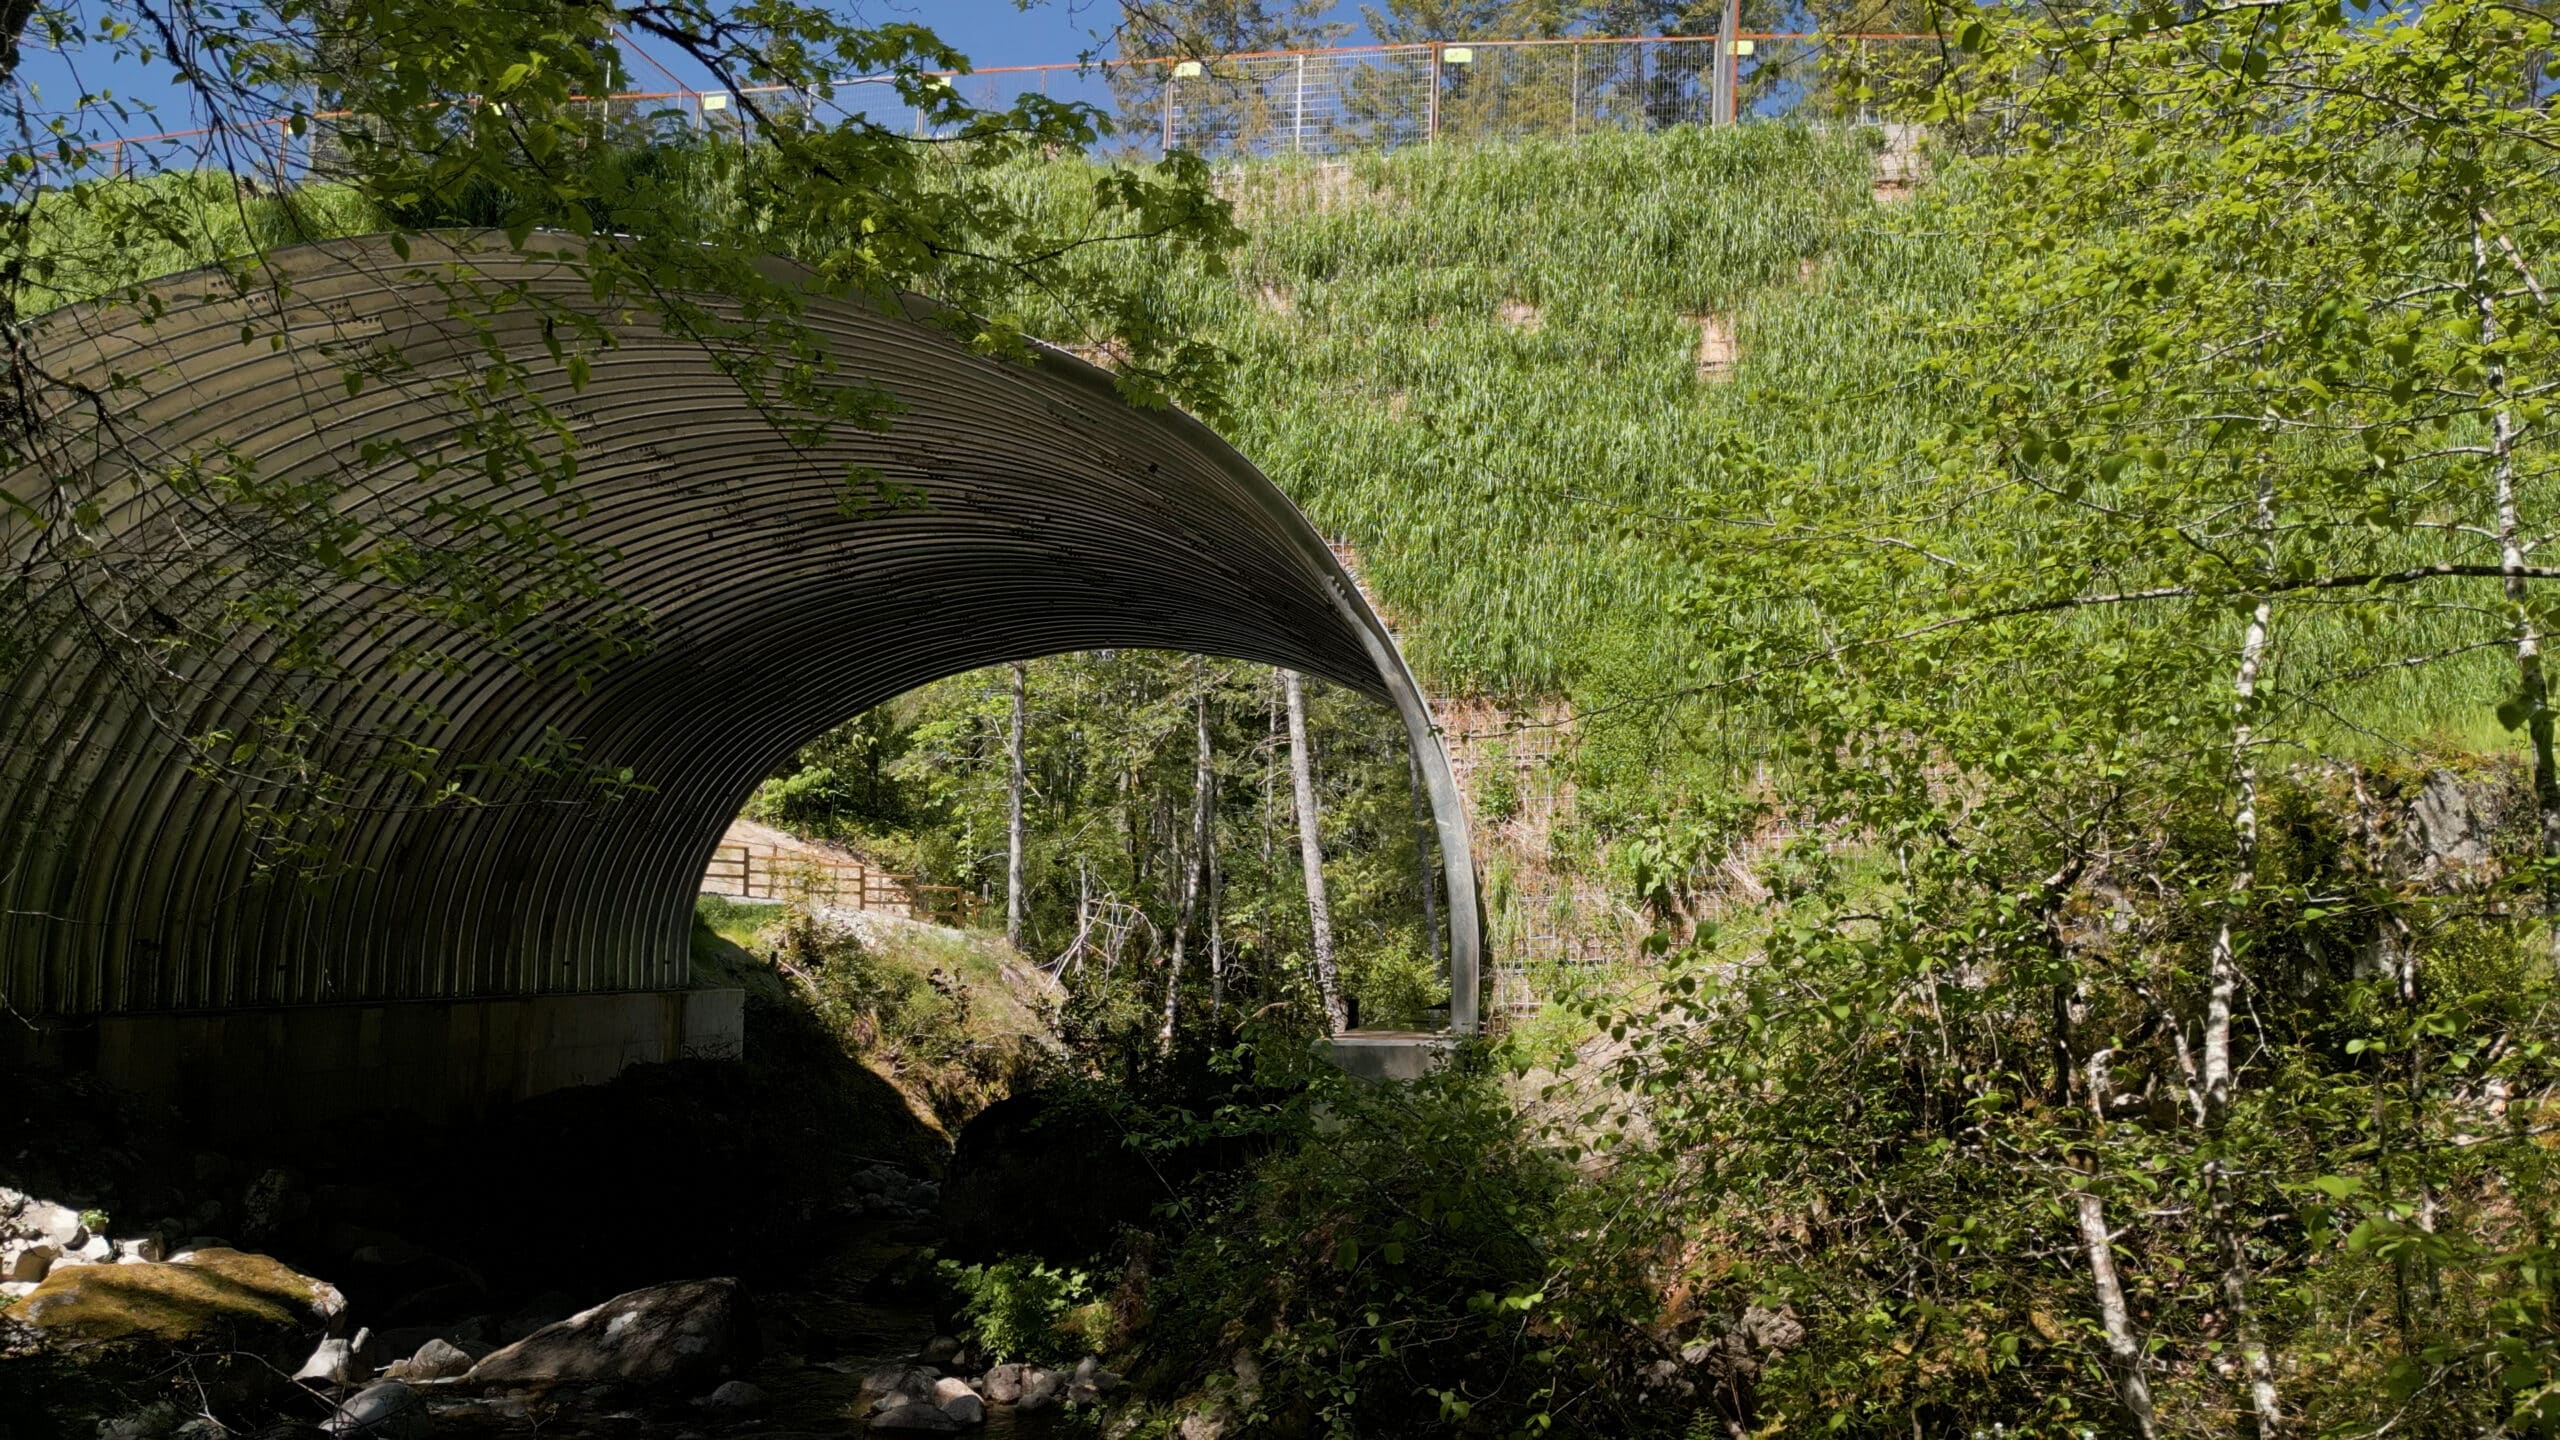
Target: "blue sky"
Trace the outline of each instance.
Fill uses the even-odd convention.
[[[1115,0],[1046,0],[1025,11],[1009,0],[863,0],[848,11],[876,22],[900,21],[927,25],[964,52],[980,67],[1020,65],[1071,61],[1083,50],[1095,47],[1094,32],[1108,30],[1119,11]],[[1345,0],[1335,5],[1331,16],[1357,27],[1360,23],[1359,5]],[[1349,42],[1360,43],[1366,32]]]
[[[858,21],[875,24],[910,23],[925,25],[968,56],[974,69],[1072,63],[1088,52],[1109,53],[1110,32],[1119,14],[1118,0],[1038,0],[1026,7],[1013,0],[848,0],[838,8]],[[1357,0],[1337,0],[1328,16],[1353,27],[1342,43],[1359,44],[1370,40]],[[635,75],[645,84],[659,73],[634,60]],[[670,57],[661,56],[678,75],[684,72]]]
[[[926,25],[968,55],[977,68],[1068,63],[1105,46],[1118,10],[1117,0],[1040,0],[1026,8],[1010,0],[839,0],[844,13],[859,23],[913,23]],[[78,85],[65,58],[36,51],[28,56],[19,73],[20,82],[38,85],[51,106],[66,104],[84,87],[149,105],[151,114],[136,113],[120,124],[93,117],[91,131],[135,135],[190,128],[203,123],[165,74],[132,66],[104,67],[95,51],[82,58]],[[660,46],[651,54],[689,88],[708,85],[707,78]],[[628,57],[633,80],[644,89],[670,88],[665,73],[637,55]],[[1332,15],[1355,27],[1348,44],[1367,40],[1356,0],[1337,0]]]

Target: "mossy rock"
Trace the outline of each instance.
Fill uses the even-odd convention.
[[[297,1272],[268,1257],[224,1248],[192,1252],[184,1262],[80,1266],[56,1271],[4,1313],[48,1341],[78,1345],[160,1344],[174,1346],[216,1345],[259,1349],[295,1341],[327,1324],[345,1305],[336,1288]]]

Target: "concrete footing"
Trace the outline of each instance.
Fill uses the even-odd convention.
[[[1420,1079],[1446,1062],[1459,1037],[1441,1032],[1352,1031],[1317,1042],[1330,1061],[1354,1079],[1371,1081]]]
[[[301,1130],[367,1112],[400,1113],[435,1122],[469,1121],[498,1105],[562,1088],[608,1081],[631,1065],[696,1056],[734,1058],[743,1048],[743,991],[699,989],[79,1017],[41,1023],[0,1040],[0,1060],[87,1069],[120,1087],[169,1103],[213,1137]]]

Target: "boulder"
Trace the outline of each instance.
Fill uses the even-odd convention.
[[[316,1381],[331,1385],[351,1385],[367,1376],[366,1354],[372,1337],[370,1330],[360,1330],[353,1338],[332,1337],[321,1341],[310,1356],[292,1377],[297,1381]]]
[[[694,1402],[698,1407],[710,1410],[734,1413],[749,1413],[765,1409],[769,1398],[760,1387],[744,1380],[731,1380],[721,1384],[708,1395]]]
[[[87,1229],[80,1212],[67,1206],[39,1199],[14,1190],[0,1188],[0,1239],[23,1239],[47,1244],[65,1252],[75,1249],[88,1240]]]
[[[97,1440],[161,1440],[174,1434],[188,1417],[174,1402],[158,1401],[126,1414],[98,1422]]]
[[[344,1309],[345,1299],[330,1285],[294,1271],[269,1257],[228,1250],[206,1250],[184,1263],[55,1266],[42,1285],[10,1306],[6,1314],[48,1340],[82,1345],[142,1341],[191,1346],[221,1345],[264,1353],[286,1346],[285,1364],[309,1332],[324,1327]]]
[[[154,1235],[114,1242],[114,1254],[118,1263],[156,1263],[165,1259],[165,1249],[160,1239]]]
[[[1058,1372],[1038,1368],[1026,1367],[1022,1374],[1020,1391],[1014,1407],[1025,1411],[1035,1411],[1057,1402],[1066,1386],[1066,1378]]]
[[[1774,1309],[1748,1305],[1739,1316],[1698,1336],[1680,1349],[1679,1357],[1696,1378],[1682,1377],[1675,1390],[1706,1389],[1734,1403],[1749,1406],[1765,1367],[1806,1339],[1805,1327],[1792,1305]]]
[[[961,1341],[949,1335],[937,1335],[928,1342],[918,1358],[925,1363],[939,1366],[951,1362],[961,1351]]]
[[[878,1394],[902,1394],[910,1398],[921,1398],[929,1393],[933,1382],[937,1377],[915,1366],[895,1366],[872,1371],[863,1377],[863,1387],[868,1392]]]
[[[2501,819],[2498,789],[2493,785],[2468,785],[2450,770],[2433,770],[2402,814],[2396,840],[2386,860],[2389,869],[2404,877],[2444,882],[2457,887],[2484,874],[2493,858],[2495,834]]]
[[[474,1368],[474,1358],[459,1346],[441,1338],[430,1338],[420,1345],[411,1356],[393,1365],[386,1373],[387,1377],[412,1383],[441,1380],[461,1376]]]
[[[0,1280],[29,1283],[40,1282],[45,1278],[51,1267],[63,1254],[62,1248],[49,1242],[35,1241],[13,1250],[0,1251]]]
[[[744,1288],[735,1279],[719,1278],[655,1286],[630,1292],[541,1329],[479,1360],[466,1377],[474,1385],[543,1388],[564,1384],[647,1387],[670,1386],[704,1387],[739,1374],[755,1361],[758,1345],[753,1312]]]
[[[927,1402],[908,1400],[871,1418],[868,1425],[874,1432],[955,1433],[967,1428],[966,1424],[939,1407]]]
[[[985,1418],[985,1406],[983,1400],[974,1392],[963,1387],[959,1393],[941,1402],[940,1408],[945,1414],[967,1426],[975,1426],[983,1423]]]
[[[974,1396],[976,1392],[967,1381],[957,1377],[943,1377],[934,1381],[930,1393],[930,1398],[936,1405],[946,1405],[951,1401],[964,1395]]]
[[[984,1394],[987,1401],[997,1404],[1013,1404],[1020,1396],[1023,1389],[1023,1374],[1026,1367],[1019,1364],[1005,1363],[990,1368],[983,1377]]]
[[[869,1408],[875,1413],[885,1413],[907,1403],[935,1404],[934,1392],[939,1376],[929,1367],[906,1366],[875,1371],[863,1378],[864,1394],[874,1397]]]
[[[356,1440],[417,1440],[430,1432],[433,1423],[420,1392],[400,1381],[386,1381],[367,1387],[341,1405],[325,1427],[331,1434]]]

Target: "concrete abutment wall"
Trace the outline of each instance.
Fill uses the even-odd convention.
[[[571,1086],[606,1083],[632,1065],[691,1057],[736,1058],[743,1053],[743,993],[739,989],[692,989],[108,1015],[11,1030],[0,1046],[0,1063],[57,1065],[91,1072],[122,1088],[174,1106],[209,1137],[224,1137],[316,1128],[360,1114],[399,1114],[439,1123],[473,1121],[503,1104]]]

